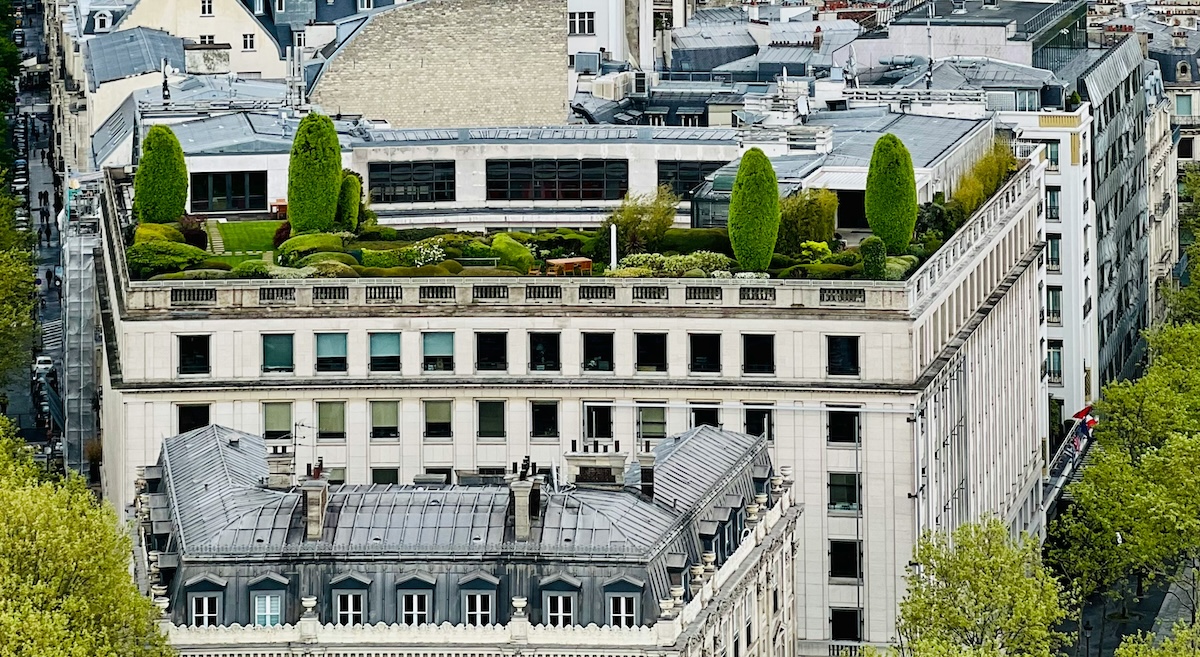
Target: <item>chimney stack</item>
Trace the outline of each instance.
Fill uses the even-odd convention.
[[[302,484],[302,491],[304,496],[306,527],[306,541],[319,541],[322,536],[328,497],[328,481],[321,479],[309,479]]]
[[[271,452],[267,457],[268,475],[266,484],[269,489],[276,490],[289,490],[293,484],[294,455],[288,451]]]
[[[637,457],[640,470],[640,489],[642,494],[651,499],[654,497],[654,471],[655,455],[652,453],[639,453]]]
[[[524,542],[530,540],[532,532],[531,513],[531,495],[533,487],[533,482],[526,479],[519,479],[510,482],[510,491],[513,503],[515,539],[520,542]]]

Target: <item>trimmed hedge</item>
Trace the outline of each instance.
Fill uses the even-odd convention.
[[[375,226],[365,230],[359,234],[358,239],[365,241],[394,241],[398,239],[397,235],[398,233],[396,229],[384,226]]]
[[[164,224],[143,224],[136,227],[134,235],[134,244],[152,241],[165,241],[179,243],[185,243],[183,234],[176,228],[172,226]]]
[[[523,273],[527,273],[534,263],[534,257],[527,247],[519,243],[507,234],[502,233],[493,237],[491,248],[500,259],[501,264],[513,267],[519,270]]]
[[[443,267],[452,274],[458,274],[462,272],[464,268],[462,264],[455,260],[446,260],[439,263],[439,266]]]
[[[336,235],[325,233],[299,235],[291,238],[280,245],[277,254],[280,266],[288,266],[312,253],[319,252],[338,252],[343,251],[342,239]]]
[[[484,267],[466,267],[459,272],[457,276],[466,277],[512,277],[521,276],[521,274],[510,270],[504,269]]]
[[[886,276],[887,248],[882,239],[874,235],[864,239],[859,246],[863,261],[863,273],[865,278],[873,280],[885,280]]]
[[[233,266],[226,262],[220,260],[208,259],[193,267],[193,269],[206,269],[228,271],[232,270]]]
[[[424,227],[420,228],[399,229],[395,230],[395,240],[410,242],[420,241],[426,239],[437,236],[451,234],[457,231],[452,229],[433,227]],[[384,230],[383,226],[376,230]],[[379,239],[389,239],[384,236]]]
[[[168,223],[177,221],[185,213],[188,185],[188,174],[183,152],[178,140],[168,125],[158,124],[150,128],[143,142],[143,149],[134,180],[133,215],[139,223]]]
[[[319,262],[336,262],[350,266],[358,265],[359,261],[354,258],[351,254],[338,252],[316,252],[305,257],[298,262],[299,267],[309,266]]]
[[[368,267],[385,268],[412,265],[411,261],[407,263],[402,263],[399,250],[384,250],[362,249],[362,264]]]
[[[132,245],[126,252],[128,266],[132,275],[137,278],[144,279],[160,274],[177,272],[206,260],[210,254],[200,249],[186,244],[164,241],[151,241]]]
[[[729,209],[728,231],[735,258],[743,271],[765,271],[769,266],[779,232],[780,216],[780,203],[777,179],[769,159],[759,148],[751,148],[743,155],[733,187]]]
[[[239,263],[232,271],[233,277],[241,279],[261,279],[270,278],[269,269],[269,265],[266,261],[260,260],[249,260]]]
[[[822,263],[852,266],[861,262],[861,255],[857,249],[850,249],[837,253],[835,253],[821,260]]]
[[[646,267],[621,267],[606,271],[603,276],[617,278],[648,278],[654,276],[654,271]]]
[[[341,159],[341,151],[336,130],[330,117],[313,112],[301,120],[294,139],[289,163],[288,180],[288,217],[294,233],[326,232],[334,228],[338,202],[343,177]]]
[[[313,278],[357,278],[358,275],[352,267],[344,263],[333,261],[320,261],[311,265],[314,271],[312,275]]]
[[[846,279],[861,269],[859,265],[851,266],[822,263],[796,265],[780,272],[779,278],[797,278],[823,280]]]
[[[343,175],[336,207],[335,224],[337,230],[353,232],[357,229],[359,220],[359,209],[362,199],[362,181],[356,172],[345,170]]]
[[[222,270],[206,269],[194,269],[178,272],[165,273],[153,276],[148,280],[217,280],[231,278],[230,272]]]
[[[913,237],[918,209],[915,176],[911,155],[899,138],[889,133],[882,136],[875,144],[869,168],[864,201],[868,223],[873,233],[882,239],[889,253],[905,253]]]
[[[734,254],[727,230],[720,228],[698,229],[673,228],[666,231],[661,242],[662,252],[691,253],[698,251],[710,251],[730,256]]]
[[[780,200],[781,216],[776,251],[790,255],[798,254],[802,244],[806,242],[830,242],[834,238],[838,200],[836,193],[824,188],[804,189],[798,193]]]

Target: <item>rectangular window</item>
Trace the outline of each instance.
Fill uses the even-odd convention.
[[[371,333],[369,338],[370,346],[370,371],[375,372],[401,372],[401,367],[400,349],[401,337],[399,333]]]
[[[1048,169],[1057,170],[1059,166],[1059,143],[1057,140],[1046,142],[1046,156]]]
[[[761,436],[765,434],[769,441],[774,439],[773,418],[773,409],[764,407],[746,407],[745,412],[745,432],[750,435]]]
[[[1052,272],[1057,272],[1061,271],[1061,235],[1051,233],[1047,235],[1047,269]]]
[[[492,624],[492,597],[490,593],[466,593],[464,597],[465,617],[466,625],[475,626],[483,626]]]
[[[199,35],[199,45],[215,45],[215,35]]]
[[[375,203],[423,203],[455,200],[455,163],[451,161],[419,161],[417,162],[395,162],[369,163],[368,176],[368,188],[371,201]]]
[[[829,544],[830,566],[830,578],[847,578],[858,579],[862,577],[862,549],[860,541],[850,540],[830,540]]]
[[[262,404],[264,435],[265,439],[282,439],[291,436],[293,430],[292,421],[292,404],[288,402],[271,402]]]
[[[633,627],[637,625],[636,608],[636,602],[637,598],[634,596],[611,596],[609,599],[609,625],[617,627]]]
[[[213,0],[200,0],[200,13],[202,17],[210,17],[214,15],[213,6]]]
[[[610,372],[614,370],[613,357],[614,353],[613,340],[613,333],[583,333],[583,370],[588,371],[597,371]]]
[[[342,440],[346,439],[345,426],[345,402],[317,402],[318,426],[317,438],[327,440]]]
[[[423,367],[426,372],[452,372],[454,368],[454,334],[447,332],[442,333],[423,333]]]
[[[477,436],[481,438],[505,438],[505,401],[478,401],[477,405],[478,415],[478,431]]]
[[[851,641],[856,642],[862,640],[862,609],[830,609],[831,639],[835,641]]]
[[[394,485],[399,484],[399,472],[398,468],[371,468],[372,484],[389,485]]]
[[[328,476],[328,483],[332,485],[341,485],[345,483],[346,479],[345,473],[346,467],[331,467],[326,469]]]
[[[275,9],[276,13],[280,13],[286,11],[285,4],[285,0],[275,0]]]
[[[573,607],[574,597],[570,595],[546,595],[546,624],[555,627],[565,627],[573,624]]]
[[[210,374],[210,335],[198,335],[196,336],[178,336],[179,352],[179,374]]]
[[[191,598],[191,625],[199,627],[216,626],[219,624],[219,601],[218,596],[200,596],[198,595]]]
[[[293,336],[289,334],[268,334],[262,335],[263,355],[263,372],[290,372],[294,371],[293,350]]]
[[[401,623],[405,625],[421,625],[430,623],[429,594],[424,592],[405,592],[400,595],[401,613]]]
[[[476,333],[476,370],[481,371],[507,371],[507,333],[487,333]]]
[[[1192,115],[1192,95],[1189,93],[1176,93],[1176,116],[1187,117]]]
[[[358,0],[358,9],[361,11],[369,10],[373,8],[373,0]]]
[[[1046,344],[1048,345],[1047,358],[1047,375],[1050,383],[1059,384],[1063,383],[1063,370],[1062,361],[1063,341],[1059,340],[1051,340]]]
[[[337,624],[342,625],[360,625],[364,624],[365,615],[364,610],[364,597],[362,593],[338,593],[336,596],[336,612]]]
[[[243,51],[251,51],[255,50],[255,34],[251,33],[246,33],[248,34],[243,34]]]
[[[302,30],[297,30],[293,32],[293,43],[294,47],[299,48],[305,47],[306,43],[306,32]]]
[[[267,210],[267,173],[263,171],[248,171],[244,172],[192,173],[190,191],[191,211],[195,213]]]
[[[621,200],[628,192],[628,160],[585,160],[565,159],[561,160],[488,160],[486,166],[487,200]]]
[[[860,415],[859,411],[843,410],[828,410],[827,415],[827,440],[831,443],[857,444],[860,439]]]
[[[560,359],[560,335],[556,333],[529,333],[530,345],[530,371],[559,371],[561,366]]]
[[[183,433],[208,426],[210,423],[210,406],[207,404],[182,404],[177,407],[178,432]]]
[[[1194,137],[1185,137],[1180,139],[1178,147],[1178,158],[1189,160],[1194,158]]]
[[[743,371],[747,374],[771,374],[775,372],[774,342],[774,335],[766,335],[744,334],[743,339]]]
[[[254,0],[254,13],[257,15],[261,15],[265,13],[265,9],[264,5],[266,0]]]
[[[558,401],[533,401],[531,405],[531,437],[539,438],[559,437]]]
[[[697,427],[706,425],[716,428],[720,428],[720,407],[714,404],[710,405],[693,405],[691,408],[691,427]]]
[[[316,372],[344,372],[348,370],[347,347],[347,335],[343,333],[317,333],[316,338]]]
[[[424,402],[425,429],[424,436],[430,438],[447,438],[452,437],[452,402],[448,400],[428,400]]]
[[[1062,324],[1062,287],[1058,286],[1048,286],[1046,294],[1047,320],[1050,324]]]
[[[1060,188],[1054,187],[1046,187],[1046,216],[1048,221],[1057,221],[1061,220],[1060,209]]]
[[[258,593],[254,595],[254,624],[257,626],[276,626],[281,625],[282,594],[277,593]]]
[[[585,404],[585,437],[589,439],[609,439],[613,438],[612,427],[612,406],[607,404]]]
[[[859,475],[855,473],[829,473],[829,502],[828,506],[830,510],[845,511],[855,511],[859,509]]]
[[[690,350],[690,371],[696,373],[719,373],[721,369],[721,334],[689,334]]]
[[[828,354],[828,375],[856,376],[860,374],[859,359],[859,338],[855,336],[827,336]]]
[[[568,28],[569,35],[595,35],[595,12],[570,12],[568,16]]]
[[[636,345],[636,368],[638,372],[667,372],[667,335],[660,333],[636,333],[635,337]]]
[[[685,200],[690,199],[692,191],[702,183],[710,175],[726,164],[725,162],[709,161],[671,161],[663,160],[657,162],[658,174],[657,182],[659,186],[669,186],[673,193]]]
[[[639,405],[637,409],[638,417],[638,432],[639,444],[643,451],[650,452],[666,435],[666,406],[647,406]]]
[[[371,401],[370,405],[371,409],[371,438],[378,439],[399,438],[399,433],[398,427],[399,403],[395,401]]]

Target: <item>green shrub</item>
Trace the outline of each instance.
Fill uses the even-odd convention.
[[[603,239],[596,241],[593,246],[594,256],[603,261],[610,260],[610,226],[617,225],[617,248],[620,255],[660,250],[665,233],[673,226],[680,200],[668,185],[659,186],[653,195],[626,195],[622,202],[602,224],[597,232]]]
[[[733,261],[726,255],[705,251],[699,251],[690,254],[665,256],[657,253],[651,253],[633,254],[625,257],[619,263],[622,268],[644,268],[649,269],[659,275],[678,277],[683,275],[688,270],[697,269],[707,273],[718,270],[729,269]]]
[[[885,266],[885,280],[902,280],[906,278],[908,274],[918,266],[919,260],[916,256],[905,254],[906,255],[888,257]]]
[[[682,278],[707,278],[705,272],[699,269],[689,269],[682,274]]]
[[[472,240],[461,245],[461,251],[462,257],[475,258],[487,258],[500,257],[492,247],[477,240]]]
[[[509,277],[520,276],[521,274],[508,269],[493,268],[487,267],[466,267],[461,270],[458,275],[462,277]]]
[[[338,252],[343,250],[343,243],[341,237],[327,233],[317,233],[300,235],[291,238],[281,244],[277,252],[278,261],[281,266],[288,266],[297,262],[309,254],[317,252]]]
[[[653,277],[654,273],[652,269],[645,267],[627,267],[623,266],[616,269],[607,270],[603,275],[607,277],[620,278],[646,278]]]
[[[882,239],[889,253],[904,253],[912,239],[917,219],[917,201],[915,176],[911,155],[899,138],[889,133],[882,136],[875,144],[869,168],[864,201],[867,219],[873,233]]]
[[[860,267],[825,263],[814,263],[812,264],[800,264],[783,270],[779,273],[778,278],[792,278],[826,280],[845,279],[851,277]]]
[[[144,138],[142,153],[134,180],[133,214],[139,223],[168,223],[177,221],[185,213],[188,185],[188,175],[183,152],[178,140],[168,125],[158,124],[151,127]]]
[[[441,228],[435,227],[424,227],[420,228],[399,229],[395,231],[395,240],[410,242],[420,241],[432,237],[451,234],[455,233],[454,229]]]
[[[164,224],[143,224],[137,226],[134,235],[134,244],[151,241],[164,241],[180,243],[186,242],[183,235],[176,227]]]
[[[229,271],[210,269],[193,269],[184,271],[161,274],[152,277],[148,280],[216,280],[230,278],[232,277]]]
[[[401,261],[400,250],[384,250],[362,249],[362,264],[367,267],[390,268],[388,267],[410,266],[414,263],[410,259],[406,262]]]
[[[499,234],[492,239],[492,248],[500,259],[500,263],[522,270],[525,274],[533,266],[534,258],[527,247],[522,245],[506,234]]]
[[[837,253],[832,254],[820,260],[822,263],[831,264],[836,264],[848,266],[852,266],[861,262],[861,257],[857,249],[848,249]]]
[[[769,159],[759,148],[751,148],[742,157],[734,183],[730,201],[728,226],[729,236],[734,255],[743,271],[763,271],[768,268],[778,235],[780,220],[780,203],[777,179]]]
[[[823,261],[832,255],[831,251],[825,242],[819,242],[807,241],[800,244],[797,253],[797,262],[802,263],[809,264]]]
[[[317,252],[309,255],[300,260],[297,264],[300,267],[308,266],[320,262],[336,262],[350,266],[358,265],[359,261],[354,256],[349,253],[335,252]]]
[[[342,181],[341,149],[335,127],[329,117],[313,112],[304,117],[300,123],[293,141],[289,163],[288,180],[288,217],[295,234],[333,231]]]
[[[240,263],[232,269],[232,273],[233,277],[241,279],[262,279],[269,278],[269,267],[268,263],[262,260],[248,260]]]
[[[390,241],[394,241],[398,239],[398,231],[393,228],[385,226],[375,226],[367,230],[365,230],[359,234],[359,239],[364,240]]]
[[[450,272],[444,268],[437,265],[428,264],[428,265],[413,267],[399,267],[392,270],[397,272],[399,276],[421,277],[444,276],[449,276]]]
[[[211,259],[208,259],[190,268],[191,269],[204,269],[228,271],[232,270],[233,266],[224,261]]]
[[[734,255],[727,231],[721,228],[698,229],[688,228],[673,228],[666,231],[661,242],[661,251],[665,253],[673,251],[679,253],[690,253],[703,250],[715,252],[730,256]]]
[[[798,263],[793,258],[781,253],[773,253],[769,269],[778,270],[793,266]]]
[[[133,245],[126,252],[128,266],[132,275],[140,279],[145,279],[159,274],[177,272],[207,259],[209,254],[202,250],[186,244],[164,241],[152,241]]]
[[[283,221],[277,228],[273,236],[273,246],[276,250],[291,237],[291,225],[289,221]]]
[[[455,275],[460,273],[465,268],[462,264],[455,260],[445,260],[438,264],[450,273]]]
[[[337,230],[353,232],[357,229],[359,220],[359,210],[362,199],[362,179],[356,172],[344,169],[338,195],[334,224]]]
[[[456,260],[464,257],[462,252],[460,248],[454,247],[449,247],[443,247],[444,257],[448,259],[454,259]]]
[[[357,278],[358,275],[351,266],[341,262],[331,261],[320,261],[309,266],[314,270],[311,277],[316,278]]]
[[[951,201],[946,204],[947,210],[953,212],[952,217],[955,220],[951,228],[956,229],[993,195],[997,192],[1017,166],[1016,158],[1010,147],[1003,142],[998,141],[958,180]],[[943,235],[949,234],[943,230]]]
[[[803,242],[828,242],[833,240],[838,206],[838,198],[835,192],[822,188],[812,188],[803,190],[780,201],[781,216],[777,242],[775,248],[777,252],[793,255],[799,254]]]
[[[886,247],[882,239],[874,235],[864,239],[861,243],[859,248],[863,261],[863,274],[867,279],[876,280],[884,280],[886,273],[885,269],[887,260]]]

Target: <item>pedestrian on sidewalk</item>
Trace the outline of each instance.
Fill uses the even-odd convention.
[[[56,278],[54,283],[58,301],[61,305],[62,299],[62,279]]]
[[[5,392],[0,392],[0,415],[7,415],[7,413],[9,402],[9,398]]]
[[[48,281],[48,285],[53,285],[56,279],[55,271],[51,268],[47,268],[46,273],[46,280]],[[46,231],[49,233],[49,230]]]
[[[39,227],[38,234],[38,247],[41,248],[43,244],[45,232],[44,227]]]

